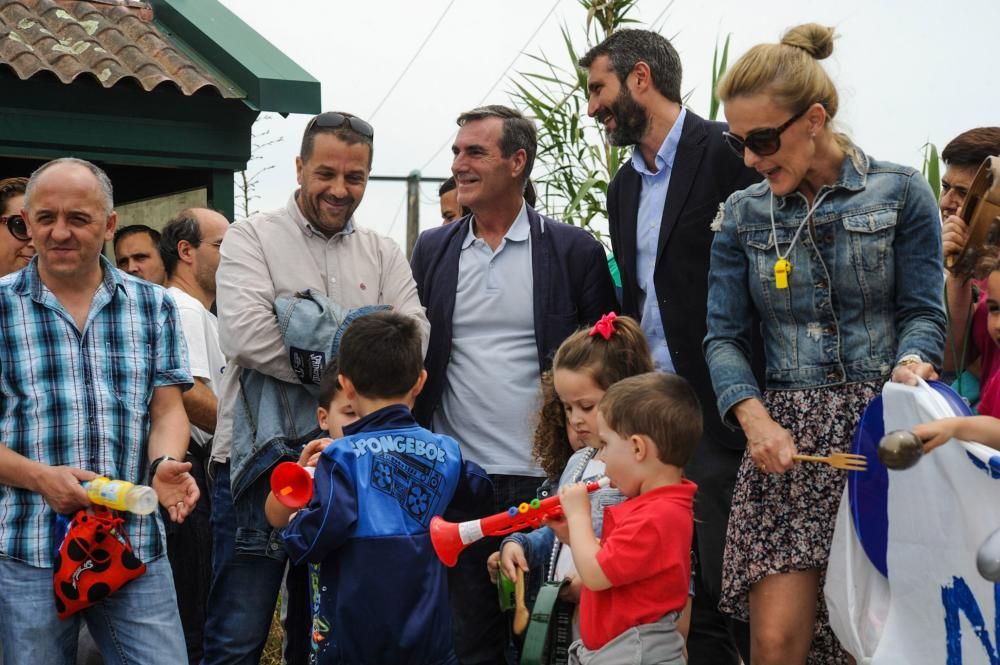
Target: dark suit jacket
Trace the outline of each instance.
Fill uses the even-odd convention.
[[[714,234],[710,226],[721,204],[732,193],[761,180],[757,172],[746,168],[725,144],[722,135],[727,126],[723,123],[707,121],[687,110],[670,180],[661,224],[654,277],[663,327],[676,371],[692,384],[701,402],[705,420],[704,442],[740,450],[746,444],[742,434],[723,425],[715,407],[716,399],[701,345],[705,336],[710,250]],[[608,207],[611,239],[622,282],[622,312],[639,319],[641,293],[636,272],[636,229],[642,179],[629,161],[618,172],[608,188]]]
[[[528,205],[532,261],[534,326],[540,373],[548,369],[555,351],[565,338],[581,326],[593,324],[603,314],[617,308],[617,302],[603,247],[585,230],[542,216]],[[428,230],[420,235],[412,253],[411,264],[419,295],[431,325],[430,339],[425,364],[429,377],[414,409],[418,422],[429,428],[434,409],[439,405],[445,385],[447,365],[451,353],[452,325],[462,243],[468,232],[472,216],[468,215],[455,222]]]

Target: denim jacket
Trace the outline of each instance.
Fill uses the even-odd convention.
[[[786,258],[792,265],[787,288],[777,289],[774,268],[777,259],[775,241],[784,255],[810,205],[800,192],[774,197],[774,233],[770,215],[771,191],[766,181],[730,195],[716,220],[718,229],[712,245],[705,352],[721,415],[732,426],[729,410],[739,401],[762,395],[749,365],[751,324],[755,311],[760,317],[766,357],[766,390],[795,390],[885,379],[898,359],[912,353],[940,367],[946,327],[940,221],[936,201],[926,181],[914,169],[872,159],[851,145],[835,185],[821,187],[817,193],[818,207]]]
[[[351,321],[364,314],[389,308],[383,304],[346,310],[316,291],[311,289],[289,296],[282,296],[275,300],[275,312],[290,362],[301,383],[290,383],[248,368],[242,368],[233,419],[233,443],[231,455],[231,487],[237,524],[235,548],[238,552],[261,555],[283,560],[286,555],[278,533],[269,526],[264,511],[265,500],[270,490],[270,471],[280,461],[297,459],[303,446],[310,441],[326,434],[319,428],[316,418],[318,383],[326,362],[336,355],[343,331]]]

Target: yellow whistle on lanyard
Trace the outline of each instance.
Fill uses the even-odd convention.
[[[774,269],[776,288],[779,289],[788,289],[788,275],[791,271],[792,267],[789,261],[783,258],[777,261],[774,265]]]

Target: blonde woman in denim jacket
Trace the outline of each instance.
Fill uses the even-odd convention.
[[[811,24],[790,29],[779,43],[753,47],[726,74],[718,87],[729,125],[728,144],[766,180],[731,196],[719,213],[712,251],[705,351],[720,409],[727,423],[741,426],[749,442],[735,490],[726,546],[721,610],[750,621],[752,665],[840,664],[850,662],[829,627],[821,591],[835,518],[846,474],[824,465],[795,464],[793,453],[824,455],[848,449],[860,414],[888,378],[913,384],[918,376],[931,379],[940,365],[945,331],[940,225],[934,198],[926,182],[913,169],[872,159],[829,126],[838,106],[837,91],[818,61],[832,52],[833,29]],[[766,385],[759,387],[749,364],[751,329],[759,319],[765,345]]]

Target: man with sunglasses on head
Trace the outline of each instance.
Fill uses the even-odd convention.
[[[266,640],[287,559],[278,534],[267,523],[263,509],[272,465],[319,434],[315,424],[314,367],[331,360],[318,351],[285,347],[286,320],[280,325],[275,310],[276,299],[310,290],[347,310],[384,304],[418,321],[425,343],[430,330],[407,260],[395,242],[357,224],[354,214],[364,195],[372,163],[374,128],[351,114],[331,111],[314,117],[306,127],[295,166],[299,186],[282,208],[258,214],[233,225],[227,234],[217,275],[217,300],[220,344],[229,362],[223,377],[209,473],[215,482],[212,499],[214,552],[213,575],[206,626],[205,665],[257,664]],[[244,407],[255,397],[243,389],[251,379],[277,382],[281,389],[281,403],[259,405],[254,414]],[[290,638],[304,647],[285,654],[286,663],[306,663],[311,626],[304,622]],[[268,441],[258,440],[264,430],[282,432]],[[312,406],[301,410],[288,406],[306,403]]]
[[[628,29],[610,35],[580,59],[579,66],[588,70],[589,114],[600,122],[611,145],[636,146],[630,159],[623,164],[608,188],[608,212],[612,245],[622,280],[622,312],[640,320],[658,370],[677,373],[689,380],[700,398],[705,423],[704,434],[684,472],[699,486],[694,547],[694,599],[688,647],[690,665],[724,665],[750,661],[747,625],[727,618],[717,611],[721,582],[722,557],[734,482],[744,452],[745,438],[722,425],[701,345],[706,333],[707,279],[712,238],[711,223],[721,203],[732,193],[761,179],[755,172],[744,167],[724,143],[725,124],[703,120],[681,104],[681,62],[670,41],[652,31]]]
[[[0,223],[6,228],[6,232],[0,230],[0,276],[19,270],[27,265],[35,254],[34,248],[22,211],[25,190],[27,178],[15,177],[0,180]]]

